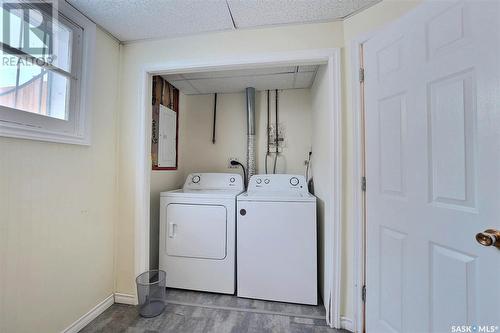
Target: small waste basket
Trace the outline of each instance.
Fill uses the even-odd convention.
[[[143,317],[149,318],[157,316],[161,314],[165,307],[166,272],[161,270],[150,270],[141,274],[136,278],[139,314]]]

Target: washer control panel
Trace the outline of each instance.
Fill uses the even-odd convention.
[[[241,190],[241,192],[244,188],[242,176],[238,174],[224,173],[193,173],[188,175],[184,184],[183,189],[186,190],[229,190],[227,189]]]
[[[304,193],[308,193],[306,181],[304,176],[300,175],[278,174],[262,174],[252,176],[248,185],[248,192],[287,192],[285,191]]]

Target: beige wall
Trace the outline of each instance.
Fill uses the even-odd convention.
[[[116,154],[118,74],[119,44],[98,29],[96,40],[96,55],[92,107],[92,146],[81,146],[4,138],[0,139],[0,332],[32,332],[49,333],[60,332],[114,292],[114,222],[116,218],[116,177],[117,173]]]
[[[390,1],[386,0],[342,22],[311,24],[215,33],[164,40],[148,41],[124,45],[123,51],[122,74],[123,74],[120,132],[120,198],[118,238],[116,259],[117,269],[117,292],[134,294],[134,229],[136,190],[134,181],[136,167],[138,144],[141,144],[138,125],[139,93],[141,88],[140,71],[142,66],[170,62],[217,60],[225,57],[244,56],[273,52],[350,46],[351,39],[361,33],[371,31],[398,17],[415,6],[416,1]],[[353,253],[351,247],[353,235],[352,220],[352,164],[353,154],[351,91],[349,51],[344,47],[342,68],[343,108],[342,112],[343,142],[343,207],[343,271],[342,280],[343,300],[341,304],[341,315],[349,318],[353,317],[352,287],[353,273]],[[180,184],[179,172],[162,176],[162,190],[172,189]],[[243,156],[243,149],[235,152]],[[206,140],[210,140],[209,129]],[[211,165],[218,168],[223,165]],[[180,157],[182,161],[182,151]]]

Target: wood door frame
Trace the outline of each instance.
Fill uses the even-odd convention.
[[[140,83],[138,113],[139,138],[144,141],[139,145],[139,156],[143,156],[137,162],[137,171],[135,177],[136,188],[134,226],[134,266],[136,276],[149,268],[149,259],[150,199],[150,173],[151,113],[152,76],[204,71],[242,69],[260,67],[283,66],[300,63],[304,65],[322,63],[327,64],[329,94],[329,104],[331,111],[330,121],[332,146],[330,157],[330,164],[332,168],[332,187],[331,207],[328,219],[332,225],[332,234],[328,236],[331,246],[331,261],[328,268],[332,277],[328,283],[331,296],[329,300],[330,310],[326,315],[326,319],[330,326],[336,328],[341,328],[340,311],[341,298],[342,226],[341,219],[342,195],[334,195],[342,191],[342,161],[341,98],[342,94],[341,67],[341,48],[328,48],[310,50],[266,53],[253,55],[247,57],[235,56],[214,58],[210,61],[202,62],[196,60],[176,61],[148,64],[141,67],[139,79]]]
[[[364,310],[364,303],[362,299],[363,286],[365,285],[365,279],[366,273],[365,260],[366,256],[365,239],[366,235],[365,228],[365,203],[362,187],[362,181],[364,166],[364,153],[365,146],[363,140],[365,127],[363,126],[362,117],[363,109],[361,91],[361,86],[359,78],[362,59],[360,55],[362,45],[375,35],[375,31],[369,33],[360,35],[352,40],[349,47],[351,64],[351,80],[353,123],[353,186],[353,216],[354,220],[353,247],[354,260],[353,279],[353,306],[354,310],[353,327],[353,332],[364,332],[365,325]]]

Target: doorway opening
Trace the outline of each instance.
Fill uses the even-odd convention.
[[[326,308],[326,319],[331,327],[340,327],[340,318],[339,309],[340,305],[341,247],[341,226],[340,222],[342,197],[334,194],[341,192],[341,137],[340,114],[340,49],[327,49],[307,51],[258,55],[246,59],[232,58],[201,63],[196,61],[181,63],[168,63],[151,65],[144,68],[142,74],[143,83],[141,113],[141,136],[144,140],[140,155],[144,157],[139,163],[139,172],[137,176],[138,192],[136,224],[135,265],[137,274],[149,268],[150,264],[151,190],[151,165],[150,160],[151,138],[151,110],[152,76],[159,75],[165,77],[190,73],[205,73],[217,71],[238,71],[275,68],[281,66],[302,66],[319,65],[324,67],[324,77],[320,88],[321,100],[318,107],[326,110],[318,121],[327,127],[328,139],[322,138],[322,146],[324,159],[322,169],[317,178],[323,190],[319,211],[321,215],[322,237],[319,253],[321,258],[320,267],[321,294]],[[183,116],[181,107],[179,115],[181,122]],[[182,143],[180,142],[178,151],[182,151]],[[165,172],[181,172],[178,170]]]

